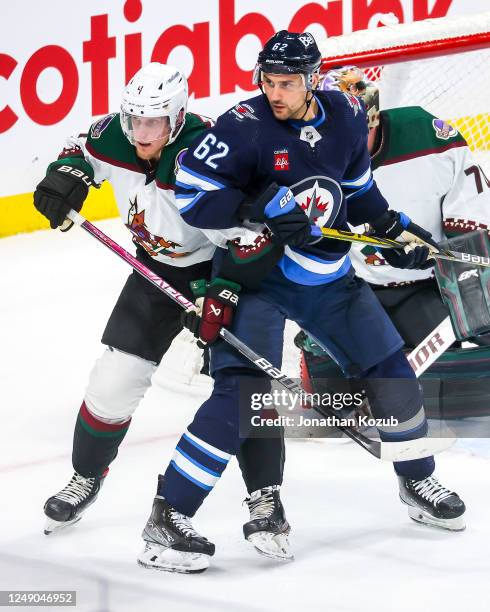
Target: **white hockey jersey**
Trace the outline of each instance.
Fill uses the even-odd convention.
[[[392,209],[405,213],[416,223],[431,232],[435,240],[439,241],[458,233],[490,228],[490,182],[475,160],[466,142],[460,133],[451,126],[417,106],[381,111],[383,130],[382,142],[377,152],[372,158],[375,181]],[[402,270],[391,267],[374,247],[353,244],[350,254],[356,273],[370,283],[377,285],[394,286],[405,283],[430,278],[433,274],[432,270]],[[354,231],[362,232],[365,228],[357,227]]]
[[[95,122],[87,135],[69,138],[61,155],[54,164],[69,164],[82,169],[93,178],[94,183],[98,185],[107,179],[112,185],[121,219],[133,236],[134,243],[144,248],[148,254],[157,260],[176,267],[184,267],[211,259],[216,247],[202,231],[187,224],[183,221],[175,204],[175,177],[182,159],[190,143],[210,125],[193,113],[187,113],[185,126],[176,141],[164,148],[153,176],[143,162],[137,158],[135,149],[129,142],[122,131],[118,113],[113,113]]]

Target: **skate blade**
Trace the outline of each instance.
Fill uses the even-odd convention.
[[[463,531],[466,527],[464,517],[464,515],[451,519],[441,519],[433,517],[427,512],[422,509],[411,506],[408,506],[408,514],[411,519],[418,523],[437,528],[452,531]]]
[[[191,553],[179,551],[170,548],[166,548],[160,545],[147,543],[143,552],[137,557],[137,564],[146,569],[153,569],[161,571],[190,574],[191,573],[202,573],[210,566],[210,556],[200,553]]]
[[[51,533],[59,531],[76,523],[83,517],[80,515],[71,520],[67,521],[57,521],[48,517],[45,524],[44,531],[44,535],[50,535]]]
[[[247,539],[254,547],[257,552],[262,555],[272,559],[284,561],[290,561],[294,559],[294,556],[291,550],[290,544],[286,533],[273,534],[268,532],[257,532],[250,535]]]

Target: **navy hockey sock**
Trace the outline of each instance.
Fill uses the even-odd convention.
[[[100,477],[117,455],[118,449],[128,430],[131,419],[121,423],[109,424],[102,421],[89,412],[84,401],[80,409],[75,426],[72,459],[73,467],[78,473],[87,478],[92,477]]]
[[[423,399],[420,386],[403,352],[400,350],[366,372],[364,376],[373,415],[377,418],[388,418],[392,416],[398,420],[398,426],[378,428],[381,440],[386,441],[406,441],[426,436],[428,427],[423,406]],[[398,475],[415,480],[421,480],[431,475],[435,468],[435,462],[433,456],[425,458],[394,463],[394,469]]]
[[[237,453],[242,441],[239,436],[240,406],[240,390],[262,388],[264,384],[254,371],[229,368],[216,372],[213,392],[208,400],[200,407],[188,429],[180,439],[172,458],[159,485],[158,494],[164,497],[173,508],[188,516],[193,516],[206,497],[218,481],[232,456]],[[278,459],[279,464],[281,459],[281,452],[279,448]],[[281,465],[277,471],[282,475]]]

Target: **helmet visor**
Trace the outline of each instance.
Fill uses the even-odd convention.
[[[138,143],[145,144],[149,144],[161,139],[169,138],[171,130],[170,121],[168,116],[152,117],[147,117],[132,115],[121,110],[120,118],[123,131],[130,142],[134,145]]]

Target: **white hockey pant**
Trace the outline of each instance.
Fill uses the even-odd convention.
[[[97,418],[106,423],[121,423],[129,420],[151,385],[151,378],[157,367],[154,363],[141,358],[107,347],[103,354],[96,362],[91,373],[85,395],[85,403],[89,411]]]

